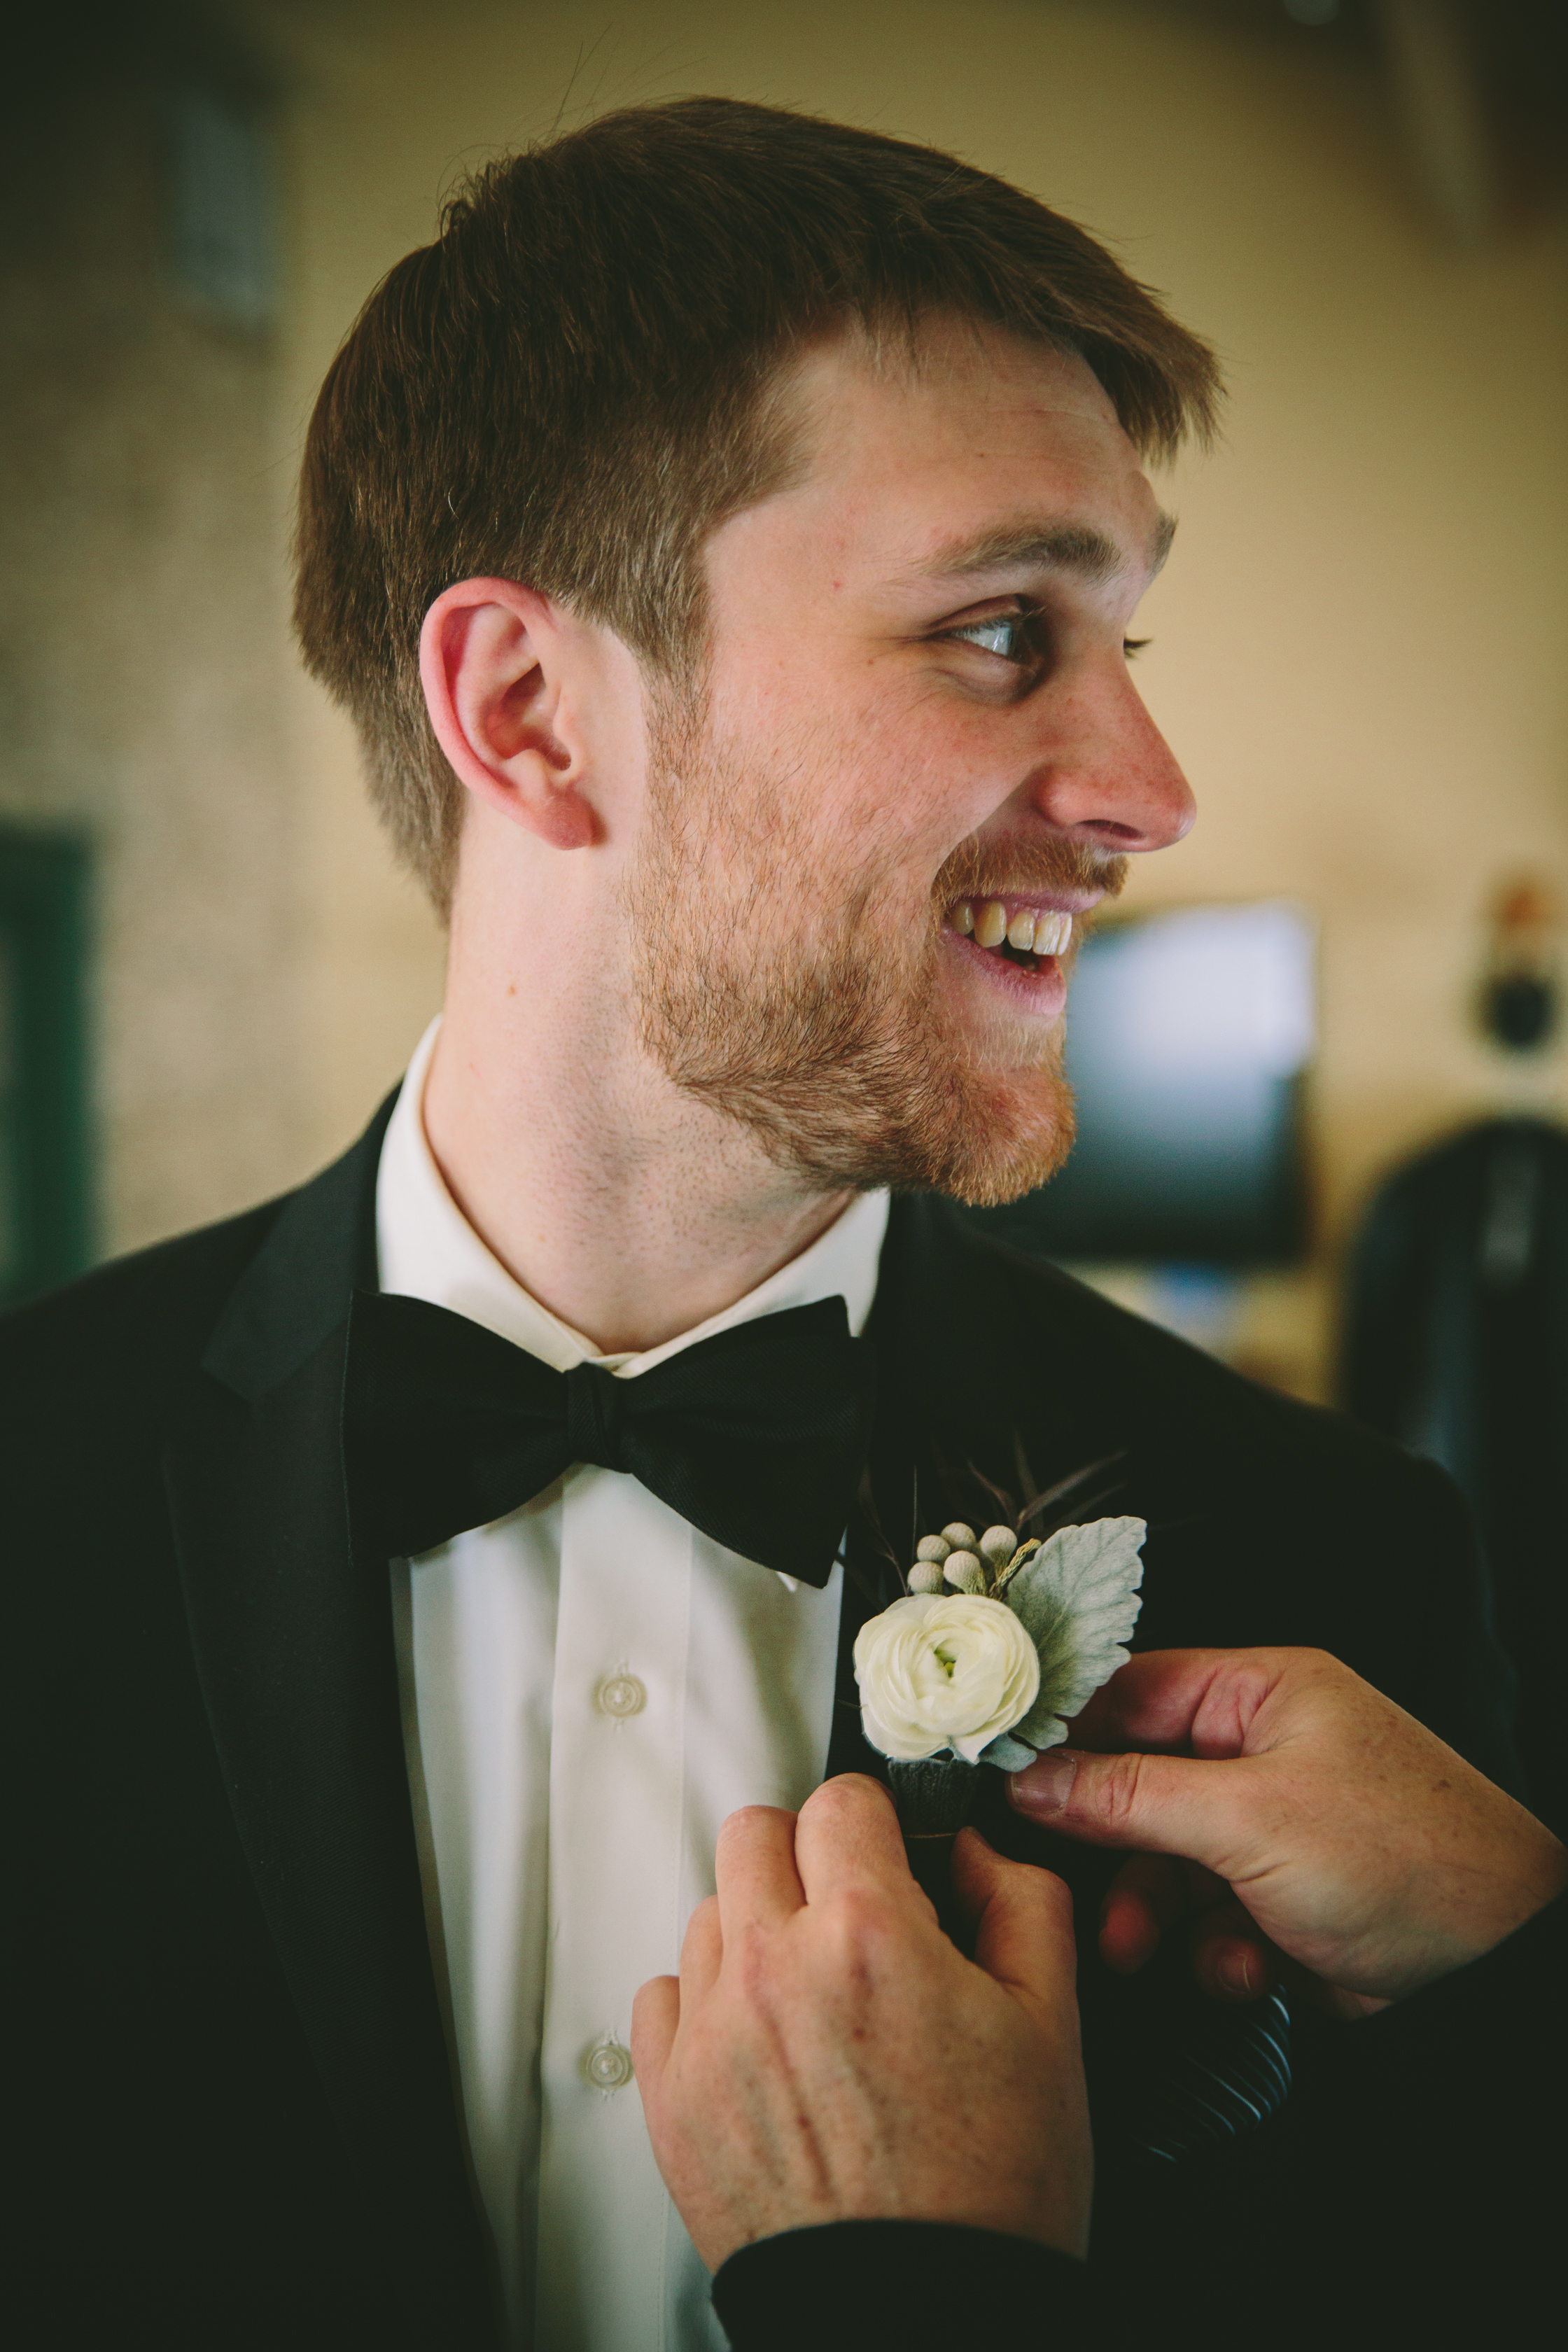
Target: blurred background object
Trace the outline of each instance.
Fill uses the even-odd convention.
[[[1561,906],[1549,886],[1528,876],[1507,884],[1495,901],[1492,936],[1475,1003],[1481,1026],[1513,1066],[1515,1100],[1508,1115],[1483,1119],[1416,1155],[1379,1190],[1353,1250],[1349,1276],[1342,1400],[1352,1412],[1446,1466],[1466,1492],[1477,1517],[1492,1572],[1500,1631],[1521,1675],[1521,1733],[1535,1809],[1559,1831],[1568,1828],[1568,1756],[1563,1751],[1561,1662],[1568,1644],[1568,1129],[1540,1114],[1538,1073],[1560,1024]]]
[[[1369,1203],[1391,1172],[1467,1129],[1528,1120],[1555,1132],[1568,1109],[1568,1052],[1554,1006],[1568,871],[1567,575],[1568,8],[1542,0],[804,0],[784,11],[714,0],[81,0],[68,12],[7,8],[0,153],[0,1283],[15,1297],[87,1260],[232,1211],[304,1175],[346,1142],[397,1075],[441,992],[442,937],[416,887],[394,868],[363,800],[351,730],[300,671],[287,635],[287,543],[294,471],[314,391],[340,338],[382,272],[434,232],[441,194],[489,155],[618,104],[705,89],[801,106],[952,147],[1082,219],[1221,349],[1233,389],[1226,444],[1160,484],[1182,521],[1173,559],[1140,613],[1139,686],[1193,779],[1203,814],[1191,840],[1136,869],[1119,917],[1086,953],[1069,1037],[1084,1095],[1084,1142],[1037,1241],[1243,1368],[1308,1398],[1336,1393],[1344,1266]],[[1208,1047],[1163,1028],[1166,1048],[1240,1055],[1209,1102],[1205,1162],[1171,1125],[1172,1087],[1127,1062],[1103,1013],[1174,958],[1219,1021]],[[1502,1265],[1522,1217],[1485,1146],[1471,1265]],[[1436,1427],[1351,1383],[1357,1407],[1429,1447]],[[1227,954],[1254,959],[1230,1003],[1207,985]],[[1535,1297],[1546,1241],[1531,1238],[1518,1287]],[[1202,1180],[1170,1192],[1171,1152]]]
[[[1194,908],[1103,925],[1089,937],[1073,971],[1067,1065],[1078,1104],[1078,1135],[1068,1164],[1052,1182],[1020,1203],[984,1214],[993,1228],[1054,1258],[1142,1264],[1198,1263],[1217,1269],[1297,1264],[1307,1249],[1301,1087],[1316,1036],[1312,923],[1300,908],[1268,903],[1237,908]]]
[[[87,855],[81,843],[40,832],[0,827],[0,1306],[67,1279],[92,1256],[86,1024]]]
[[[1496,1044],[1514,1053],[1533,1053],[1549,1045],[1562,1020],[1562,909],[1550,884],[1527,877],[1506,885],[1496,900],[1491,943],[1477,1009],[1482,1028]]]
[[[1307,1087],[1317,1028],[1314,924],[1307,910],[1286,901],[1184,908],[1104,922],[1089,935],[1074,969],[1066,1062],[1078,1105],[1078,1135],[1067,1168],[1045,1188],[1009,1206],[976,1213],[976,1220],[1012,1244],[1062,1263],[1117,1300],[1237,1365],[1282,1385],[1311,1385],[1312,1366],[1282,1360],[1258,1331],[1269,1298],[1288,1297],[1311,1263]]]

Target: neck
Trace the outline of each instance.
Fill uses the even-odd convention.
[[[679,1093],[628,1034],[625,994],[534,965],[526,974],[468,954],[455,931],[444,1021],[424,1094],[426,1134],[449,1192],[488,1247],[532,1297],[605,1353],[646,1350],[679,1336],[731,1305],[811,1244],[842,1212],[851,1195],[816,1191],[773,1162],[743,1128]]]

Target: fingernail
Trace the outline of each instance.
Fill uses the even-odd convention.
[[[1078,1769],[1077,1757],[1048,1753],[1041,1755],[1036,1762],[1010,1779],[1010,1796],[1016,1808],[1032,1813],[1059,1812],[1068,1802]]]
[[[1216,1961],[1215,1972],[1218,1982],[1228,1993],[1244,1998],[1249,1997],[1253,1991],[1252,1956],[1243,1948],[1233,1948],[1223,1953]]]

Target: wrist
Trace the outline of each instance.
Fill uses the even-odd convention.
[[[1432,1937],[1429,1951],[1404,1971],[1389,1997],[1398,2000],[1426,1990],[1495,1950],[1568,1889],[1568,1848],[1541,1823],[1527,1816],[1530,1834],[1521,1839],[1514,1866],[1507,1874],[1477,1873]]]

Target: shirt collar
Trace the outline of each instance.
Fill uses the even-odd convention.
[[[426,1081],[440,1024],[439,1017],[429,1025],[413,1057],[384,1140],[377,1178],[376,1217],[379,1275],[383,1290],[412,1296],[459,1313],[563,1372],[584,1360],[599,1363],[620,1377],[634,1377],[707,1337],[762,1316],[837,1296],[844,1297],[851,1328],[858,1337],[869,1315],[889,1210],[885,1191],[858,1196],[816,1242],[737,1302],[658,1348],[640,1353],[601,1355],[589,1340],[531,1297],[486,1246],[449,1193],[428,1145],[421,1115]]]

